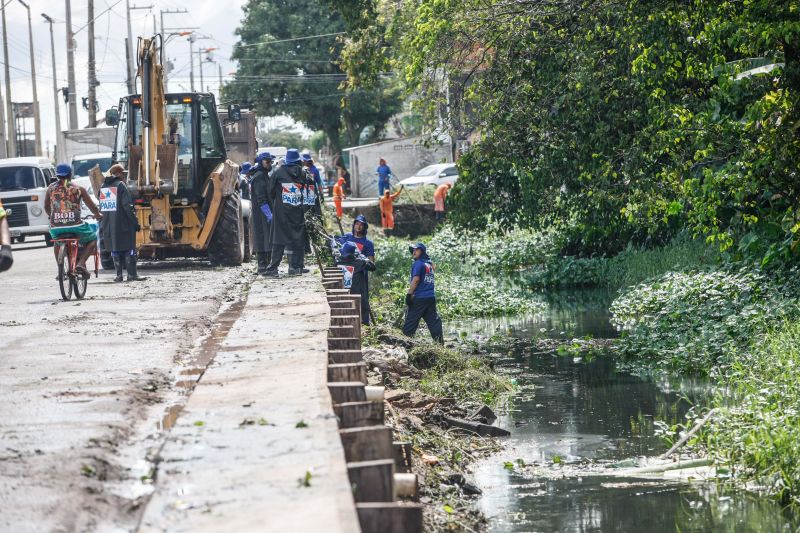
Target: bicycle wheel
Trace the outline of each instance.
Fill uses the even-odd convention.
[[[60,291],[62,296],[65,301],[69,301],[71,298],[73,289],[73,285],[69,275],[70,265],[70,260],[66,245],[60,243],[57,262],[58,266],[58,278]]]
[[[87,288],[88,284],[88,280],[83,277],[80,273],[76,273],[75,275],[70,277],[75,296],[78,300],[82,299],[85,295]]]

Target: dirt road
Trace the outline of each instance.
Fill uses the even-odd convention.
[[[15,246],[15,266],[0,277],[0,531],[38,531],[130,530],[135,528],[151,490],[152,461],[164,440],[164,420],[168,424],[186,395],[186,383],[198,378],[196,360],[202,338],[210,333],[216,316],[244,298],[254,275],[252,267],[213,269],[201,262],[164,263],[139,270],[150,279],[139,283],[114,283],[107,272],[91,280],[84,301],[60,302],[52,250],[39,241]]]

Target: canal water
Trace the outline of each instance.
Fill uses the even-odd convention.
[[[712,392],[708,384],[692,379],[636,377],[618,368],[614,356],[601,351],[588,356],[529,349],[500,362],[501,368],[514,374],[519,386],[508,413],[501,415],[497,424],[513,432],[502,454],[480,461],[474,468],[475,481],[483,491],[477,506],[488,517],[491,532],[732,532],[796,531],[800,521],[771,501],[742,491],[726,491],[716,483],[649,477],[621,477],[614,475],[615,467],[630,467],[664,452],[668,447],[656,433],[658,423],[685,423],[685,414],[693,405],[702,406]],[[613,295],[600,291],[584,291],[537,296],[547,303],[542,312],[530,316],[479,321],[453,325],[451,333],[490,335],[499,333],[533,341],[537,338],[609,338],[616,335],[607,311]]]

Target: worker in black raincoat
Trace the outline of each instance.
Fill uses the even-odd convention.
[[[268,191],[269,183],[269,176],[274,158],[268,151],[257,155],[255,160],[255,164],[250,182],[252,209],[252,220],[254,233],[252,249],[257,255],[258,275],[266,275],[271,258],[272,241],[271,237],[273,214],[272,215],[273,201]]]
[[[147,278],[137,276],[137,267],[136,234],[140,228],[134,205],[132,196],[124,180],[124,168],[118,164],[114,164],[109,171],[109,176],[105,178],[98,195],[99,208],[103,215],[101,222],[105,248],[110,249],[116,270],[115,282],[123,282],[123,268],[127,269],[127,281],[141,281]]]
[[[306,205],[306,187],[308,178],[301,164],[301,158],[298,150],[294,148],[287,150],[284,164],[272,173],[268,182],[268,197],[272,203],[273,220],[271,227],[271,260],[266,273],[268,277],[278,277],[278,269],[285,250],[289,261],[289,275],[301,275],[304,270],[305,211],[310,207]]]

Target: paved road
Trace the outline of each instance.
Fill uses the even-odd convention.
[[[202,338],[210,332],[218,313],[243,299],[253,278],[252,268],[213,269],[198,262],[164,263],[158,268],[142,268],[139,274],[151,277],[144,282],[115,284],[107,272],[90,281],[85,301],[60,302],[52,251],[40,241],[15,246],[15,267],[0,276],[0,531],[43,531],[128,530],[135,528],[152,487],[150,483],[151,461],[164,441],[162,418],[185,400],[185,382],[192,377]]]

